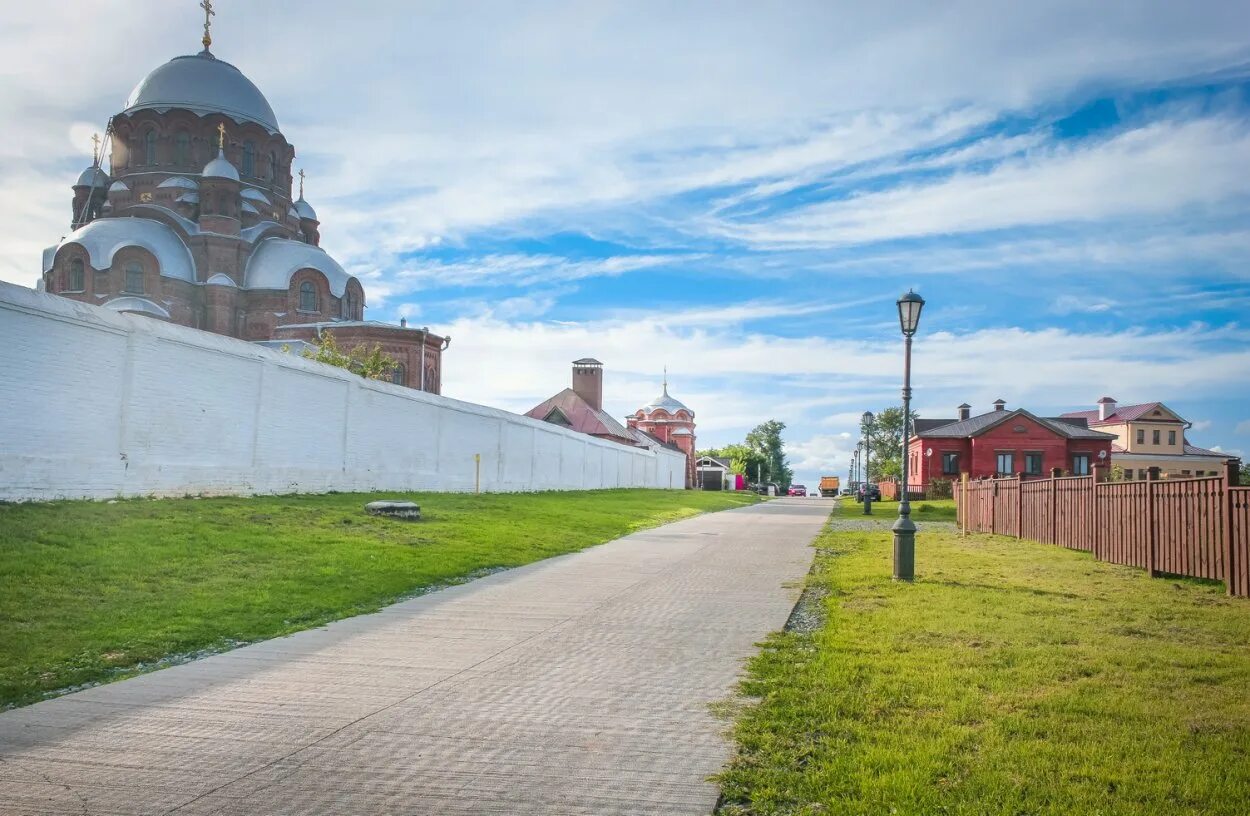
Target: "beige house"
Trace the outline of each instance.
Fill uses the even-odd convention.
[[[1111,464],[1122,468],[1127,479],[1145,479],[1149,468],[1158,467],[1162,478],[1177,478],[1220,475],[1224,472],[1226,463],[1237,458],[1223,453],[1189,445],[1184,432],[1192,425],[1160,402],[1121,406],[1113,398],[1104,397],[1097,402],[1098,410],[1066,413],[1063,418],[1085,419],[1089,428],[1116,435],[1112,445]]]

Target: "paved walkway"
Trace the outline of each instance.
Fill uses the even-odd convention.
[[[705,778],[719,770],[731,750],[707,704],[726,697],[758,638],[783,626],[812,557],[809,545],[828,515],[830,501],[786,499],[692,519],[422,597],[363,616],[0,715],[0,814],[155,814],[260,816],[264,814],[541,814],[545,816],[710,814],[718,792]]]

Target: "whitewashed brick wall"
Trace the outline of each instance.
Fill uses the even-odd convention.
[[[479,478],[481,491],[575,490],[620,487],[683,488],[685,456],[620,446],[507,412],[361,378],[344,371],[242,341],[109,310],[0,282],[0,500],[387,490],[473,491]]]

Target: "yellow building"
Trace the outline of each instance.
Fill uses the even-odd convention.
[[[1112,445],[1111,465],[1120,467],[1128,479],[1145,479],[1149,468],[1158,467],[1162,478],[1176,478],[1223,475],[1227,462],[1236,458],[1223,453],[1189,445],[1184,432],[1192,425],[1160,402],[1121,406],[1112,398],[1104,397],[1097,402],[1098,410],[1066,413],[1063,418],[1085,419],[1089,427],[1117,436]]]

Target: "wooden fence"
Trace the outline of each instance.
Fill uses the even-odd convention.
[[[1190,576],[1225,581],[1229,594],[1250,597],[1250,487],[1236,487],[1237,468],[1231,464],[1223,477],[1114,482],[1105,481],[1106,467],[1098,467],[1094,476],[1025,480],[1024,476],[969,481],[955,489],[960,529],[1024,538],[1093,553],[1100,560],[1148,569],[1152,575],[1166,574]]]

